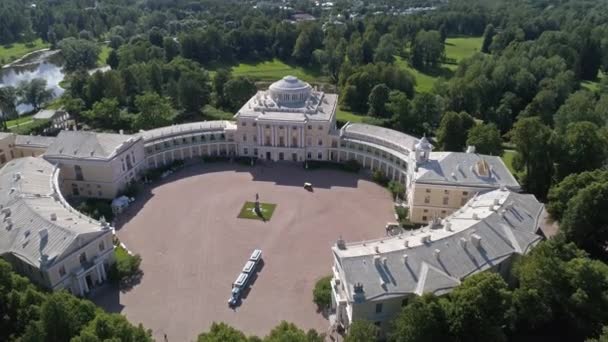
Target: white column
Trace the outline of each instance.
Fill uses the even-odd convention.
[[[273,126],[272,124],[271,128],[271,132],[272,146],[275,147],[277,146],[276,131],[277,130],[274,124]]]
[[[106,280],[107,278],[106,269],[105,271],[105,266],[102,262],[100,265],[100,267],[103,279]]]
[[[103,282],[103,281],[100,269],[100,265],[98,264],[96,267],[96,271],[98,282]]]
[[[299,130],[299,147],[304,147],[304,127],[300,127]]]

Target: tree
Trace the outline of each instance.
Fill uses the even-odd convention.
[[[197,341],[200,342],[247,342],[248,340],[246,336],[240,331],[222,322],[219,323],[213,322],[210,328],[209,332],[199,334]]]
[[[199,113],[201,108],[208,104],[210,96],[210,92],[208,84],[208,77],[206,73],[202,73],[191,71],[189,71],[182,74],[178,83],[178,97],[180,106],[189,114]]]
[[[412,45],[410,61],[413,67],[422,70],[432,70],[437,68],[444,57],[445,53],[445,47],[438,31],[428,31],[422,30],[417,33]]]
[[[314,330],[310,330],[306,333],[293,324],[285,321],[282,321],[278,326],[272,329],[268,336],[267,335],[263,342],[324,342],[324,335],[316,333]]]
[[[106,63],[114,70],[118,68],[120,62],[119,61],[119,57],[117,52],[115,51],[117,50],[112,49],[109,54],[106,60]]]
[[[16,116],[17,114],[16,108],[17,96],[17,90],[10,86],[0,87],[0,123],[1,129],[6,129],[6,121]]]
[[[446,315],[451,334],[459,341],[506,341],[506,336],[502,328],[508,323],[505,313],[511,306],[511,293],[508,289],[506,284],[499,274],[492,272],[481,272],[466,278],[462,284],[454,289],[450,295],[450,300],[446,307]]]
[[[488,24],[484,30],[482,47],[481,48],[481,52],[485,53],[489,53],[490,52],[490,48],[492,41],[493,38],[496,33],[496,31],[493,25],[492,24]]]
[[[386,103],[388,102],[389,98],[390,89],[383,83],[373,86],[369,95],[368,100],[368,107],[369,105],[368,115],[376,116],[381,117],[387,117],[389,113],[386,108]]]
[[[553,158],[554,150],[554,139],[552,130],[548,127],[544,125],[538,117],[532,117],[518,120],[510,133],[511,141],[515,144],[516,148],[517,154],[514,160],[514,165],[517,170],[525,172],[522,181],[524,187],[528,192],[532,193],[541,199],[544,199],[551,185],[554,168]]]
[[[537,336],[555,336],[562,340],[583,340],[589,336],[597,336],[601,331],[602,326],[608,318],[608,298],[604,295],[608,289],[608,266],[602,262],[588,258],[586,254],[572,243],[567,243],[559,236],[536,246],[531,252],[516,263],[513,272],[520,286],[514,292],[514,298],[521,297],[517,293],[524,292],[533,299],[525,301],[525,305],[514,306],[515,325],[513,331],[524,336],[530,331]],[[513,340],[517,340],[516,334]]]
[[[240,76],[235,78],[231,79],[225,83],[223,93],[227,103],[229,109],[233,111],[239,110],[252,96],[256,94],[257,89],[254,83],[249,79],[245,77]]]
[[[324,309],[328,308],[331,304],[331,276],[327,276],[322,278],[317,281],[313,290],[313,301],[319,309]]]
[[[418,134],[422,132],[422,128],[417,126],[418,124],[415,119],[410,101],[405,93],[398,91],[392,91],[389,95],[389,100],[385,108],[393,115],[392,119],[394,128],[400,131],[412,134]]]
[[[82,39],[78,39],[70,37],[59,42],[58,46],[62,54],[65,61],[65,68],[71,71],[79,69],[90,69],[95,67],[97,62],[98,56],[101,50],[98,45],[91,41]]]
[[[443,300],[431,294],[426,294],[422,296],[413,298],[401,312],[394,321],[394,329],[391,334],[391,340],[395,342],[415,342],[438,341],[451,341],[452,339],[449,335],[449,329],[445,311],[442,302]]]
[[[220,107],[225,107],[227,104],[224,94],[224,87],[227,82],[232,78],[231,73],[229,69],[220,69],[216,71],[216,72],[213,78],[212,87],[214,93],[215,99],[215,106]]]
[[[417,93],[412,102],[412,108],[415,119],[418,124],[423,127],[424,133],[431,133],[438,124],[443,110],[441,100],[441,98],[437,95],[426,93]]]
[[[297,63],[305,66],[310,65],[312,61],[313,51],[314,51],[322,46],[322,42],[319,37],[323,37],[323,33],[318,25],[311,23],[303,26],[296,40],[292,55]]]
[[[131,325],[127,320],[125,316],[118,314],[111,314],[103,312],[96,315],[94,319],[87,324],[85,328],[81,330],[80,334],[72,339],[71,342],[104,341],[112,340],[140,342],[152,342],[151,330],[147,330],[140,324],[136,326]]]
[[[570,123],[585,121],[591,122],[599,126],[605,125],[605,118],[598,116],[594,106],[596,102],[594,96],[591,92],[585,90],[581,90],[569,96],[563,105],[558,110],[554,117],[555,127],[559,132],[564,132]]]
[[[168,98],[162,97],[156,93],[147,92],[142,95],[136,97],[135,104],[139,112],[136,116],[134,123],[134,129],[138,130],[141,129],[150,129],[169,125],[171,123],[174,113],[173,109]]]
[[[578,246],[588,252],[593,256],[602,258],[608,261],[608,253],[606,249],[608,246],[608,210],[608,182],[596,182],[580,190],[574,197],[569,200],[560,225],[560,230],[568,240],[574,242]]]
[[[66,112],[70,115],[72,119],[76,121],[76,124],[80,119],[82,113],[85,107],[85,102],[81,99],[72,97],[68,94],[64,94],[61,100],[62,105]]]
[[[351,323],[347,336],[344,338],[344,342],[370,342],[375,341],[378,335],[378,328],[374,324],[369,321],[365,320],[356,320]]]
[[[90,110],[83,112],[83,119],[93,127],[111,129],[119,129],[123,121],[121,116],[121,112],[118,105],[118,100],[105,98],[100,101],[95,103]]]
[[[608,326],[604,326],[602,329],[602,331],[601,335],[596,338],[586,340],[586,342],[608,342]]]
[[[380,39],[377,47],[374,53],[374,63],[384,62],[387,63],[393,63],[395,59],[394,55],[397,53],[394,40],[391,34],[384,34]]]
[[[471,146],[476,146],[477,153],[499,156],[502,155],[502,139],[500,133],[495,124],[492,123],[488,124],[479,124],[475,125],[468,131],[468,135],[466,145]]]
[[[47,81],[43,79],[36,78],[28,82],[23,80],[19,85],[18,92],[20,96],[20,102],[23,103],[30,104],[36,111],[40,109],[42,105],[53,98],[53,90],[47,88]]]
[[[170,37],[165,37],[163,40],[163,47],[165,54],[165,58],[168,62],[172,60],[179,55],[180,51],[180,47],[179,44],[174,38]]]
[[[564,135],[559,137],[559,142],[560,150],[557,171],[558,177],[561,179],[571,174],[600,168],[606,162],[606,158],[608,154],[608,142],[605,137],[600,132],[599,127],[592,123],[583,121],[569,124]]]
[[[567,176],[560,182],[552,187],[551,188],[548,195],[548,201],[546,207],[551,216],[554,220],[561,221],[563,214],[567,207],[568,201],[576,195],[580,190],[593,183],[608,183],[608,171],[604,170],[595,170],[593,171],[583,172],[579,174],[572,174]]]
[[[447,151],[462,151],[467,139],[467,133],[475,124],[474,119],[468,114],[464,112],[459,113],[453,112],[448,112],[443,115],[437,133],[437,141],[441,149]]]

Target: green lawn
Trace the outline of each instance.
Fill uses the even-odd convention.
[[[594,92],[599,90],[599,84],[602,79],[603,78],[607,76],[600,71],[599,70],[597,80],[593,81],[583,81],[582,80],[581,85],[583,88],[588,90]]]
[[[505,150],[503,153],[502,157],[501,157],[508,168],[513,175],[516,175],[517,172],[515,170],[513,166],[513,160],[517,152],[513,150]]]
[[[9,46],[0,46],[0,64],[4,65],[9,63],[22,57],[28,53],[41,49],[50,47],[48,43],[44,42],[40,39],[37,39],[30,44],[18,43],[13,44]]]
[[[366,116],[365,115],[361,115],[350,112],[351,111],[344,110],[338,107],[336,111],[337,119],[338,120],[345,121],[345,122],[349,121],[355,123],[361,123]]]
[[[255,203],[247,201],[243,206],[237,218],[252,219],[267,221],[270,220],[274,212],[277,205],[269,203],[260,203],[260,208],[262,212],[262,217],[258,216],[254,211]]]
[[[399,56],[396,56],[395,64],[411,72],[416,79],[417,84],[416,89],[417,92],[427,92],[431,91],[435,83],[439,77],[449,78],[452,72],[457,68],[457,64],[462,60],[471,56],[480,50],[483,39],[482,37],[459,37],[457,38],[447,38],[445,44],[446,54],[446,58],[452,62],[448,63],[444,63],[439,71],[435,74],[426,73],[415,69],[410,66],[408,61]]]
[[[33,115],[25,115],[23,116],[19,116],[19,117],[15,119],[9,120],[6,123],[7,127],[15,126],[19,124],[23,124],[23,123],[31,121]]]
[[[450,59],[454,59],[456,63],[457,63],[466,58],[467,58],[480,51],[483,41],[483,37],[460,37],[456,38],[446,38],[445,49],[446,57]]]
[[[240,63],[232,68],[232,72],[234,76],[245,76],[254,80],[269,81],[275,81],[287,75],[292,75],[308,82],[323,82],[328,81],[326,77],[322,75],[319,71],[301,67],[289,65],[277,59],[272,59],[274,60],[254,63]]]
[[[399,56],[396,56],[395,64],[408,71],[415,77],[416,81],[416,91],[421,92],[428,92],[432,90],[434,84],[437,80],[439,76],[435,76],[428,74],[424,73],[415,69],[410,66],[408,61]]]
[[[100,54],[99,54],[97,63],[99,66],[103,66],[107,65],[106,61],[112,48],[110,47],[106,44],[100,44],[101,50]]]

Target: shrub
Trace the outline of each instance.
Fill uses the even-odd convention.
[[[111,222],[114,218],[114,214],[111,207],[111,201],[103,199],[87,199],[81,203],[75,208],[80,212],[98,220],[103,216],[107,222]]]
[[[400,182],[394,181],[390,181],[388,184],[388,188],[391,193],[393,197],[398,196],[403,197],[405,193],[405,187]]]
[[[132,255],[127,252],[123,247],[117,246],[115,249],[115,257],[116,259],[110,270],[109,275],[110,280],[116,283],[124,282],[131,278],[140,274],[141,272],[140,270],[141,258],[138,254]]]
[[[374,170],[372,176],[372,180],[378,184],[384,187],[388,186],[389,181],[388,177],[385,176],[383,172],[379,170]]]
[[[132,181],[122,190],[121,195],[123,195],[129,197],[134,197],[141,192],[142,188],[142,186],[139,182],[133,181]]]
[[[355,159],[349,159],[351,160],[347,160],[344,164],[344,166],[346,170],[352,172],[357,173],[359,172],[361,168],[361,164]]]
[[[257,157],[249,157],[239,156],[234,158],[234,161],[239,164],[249,166],[252,164],[252,160],[254,164],[255,163],[257,162]]]
[[[320,310],[329,307],[331,303],[331,282],[332,276],[327,276],[318,280],[313,290],[313,300]]]
[[[202,156],[203,162],[226,162],[230,160],[230,158],[226,156],[204,156],[203,158]]]

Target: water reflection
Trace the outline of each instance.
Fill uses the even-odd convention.
[[[60,96],[65,90],[58,85],[63,79],[65,74],[62,70],[63,61],[58,51],[46,51],[33,54],[16,64],[6,68],[0,69],[0,87],[7,86],[18,87],[20,82],[25,81],[30,81],[36,78],[46,79],[47,83],[47,87],[53,90],[54,97]],[[34,108],[28,104],[23,104],[16,106],[19,113],[30,111]]]

